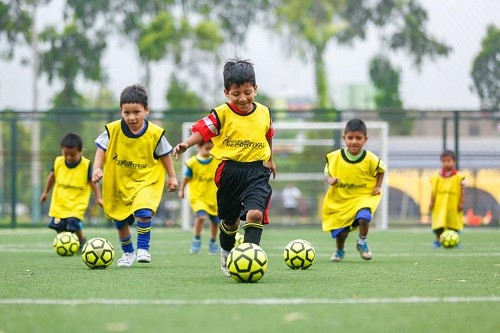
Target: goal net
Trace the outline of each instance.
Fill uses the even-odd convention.
[[[321,207],[328,185],[325,181],[323,172],[326,161],[326,154],[332,151],[337,147],[344,147],[342,136],[346,122],[278,122],[273,122],[275,133],[273,140],[273,155],[277,168],[276,178],[270,180],[273,191],[269,214],[272,225],[283,225],[292,226],[321,224]],[[364,147],[377,155],[388,165],[388,125],[384,122],[366,122],[369,139]],[[380,230],[388,229],[388,181],[386,172],[382,186],[383,193],[380,205],[370,225]],[[189,184],[186,190],[186,197],[182,200],[181,211],[181,225],[183,230],[190,230],[194,219],[188,200],[189,192]],[[295,207],[288,207],[283,196],[286,186],[293,186],[301,192],[296,192]],[[185,141],[191,133],[192,123],[183,123],[182,134]],[[192,147],[181,156],[182,166],[191,155],[196,154],[196,148]]]

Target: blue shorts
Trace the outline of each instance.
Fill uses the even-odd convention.
[[[127,224],[129,225],[133,225],[135,221],[135,217],[151,218],[153,216],[152,211],[153,210],[147,209],[138,209],[131,215],[124,220],[120,221],[118,221],[114,220],[115,226],[118,229],[120,229]]]
[[[351,231],[355,229],[359,226],[359,224],[358,220],[361,219],[367,220],[369,223],[371,220],[372,216],[369,208],[361,208],[357,213],[351,226],[346,227],[337,229],[331,230],[331,234],[332,238],[336,238],[339,234],[346,230]]]
[[[83,229],[83,225],[81,221],[81,220],[75,217],[68,217],[70,218],[65,218],[61,219],[57,218],[52,218],[48,226],[50,228],[55,230],[59,233],[60,232],[66,231],[75,232]]]
[[[197,218],[200,217],[204,217],[208,216],[209,218],[212,223],[219,224],[220,222],[220,220],[218,216],[211,215],[207,213],[207,212],[203,210],[200,210],[196,212],[195,215]]]

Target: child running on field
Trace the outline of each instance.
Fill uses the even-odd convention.
[[[168,175],[167,183],[168,191],[176,191],[178,186],[171,155],[172,147],[164,136],[164,129],[144,119],[149,113],[148,96],[143,86],[133,85],[125,88],[122,92],[120,98],[120,110],[122,119],[106,124],[104,132],[95,140],[97,147],[94,163],[93,182],[99,182],[104,176],[103,185],[104,209],[106,215],[113,219],[117,230],[123,254],[117,263],[119,267],[131,267],[134,262],[151,263],[150,247],[151,219],[158,207],[163,193],[165,182],[165,169]],[[135,253],[131,235],[130,226],[137,221],[137,256]]]
[[[45,186],[40,198],[41,204],[46,201],[51,190],[53,188],[49,212],[51,219],[48,227],[54,229],[57,233],[68,231],[76,233],[80,241],[80,252],[86,241],[82,230],[83,226],[82,221],[89,204],[91,190],[93,191],[96,204],[102,206],[103,203],[98,185],[91,181],[92,171],[92,165],[91,161],[82,155],[83,143],[81,137],[72,133],[68,133],[62,138],[60,146],[61,150],[61,155],[56,158],[52,168],[47,178]]]
[[[194,222],[194,237],[189,251],[194,254],[199,253],[201,249],[201,235],[206,217],[210,220],[210,233],[209,254],[219,254],[219,247],[216,240],[218,232],[220,220],[217,215],[217,203],[216,196],[217,188],[214,180],[216,169],[219,162],[209,154],[214,144],[211,141],[203,142],[197,144],[198,152],[195,156],[190,157],[185,163],[184,173],[184,177],[179,188],[178,196],[182,199],[185,197],[185,188],[189,183],[189,202],[192,210],[196,218]]]
[[[440,157],[442,165],[441,170],[431,177],[431,197],[429,209],[431,213],[431,226],[436,238],[432,246],[438,249],[441,245],[439,239],[444,230],[450,229],[458,232],[463,229],[463,211],[464,201],[465,175],[456,169],[456,161],[455,154],[451,151],[447,150],[442,153]]]
[[[275,176],[276,167],[272,157],[272,138],[274,133],[269,109],[261,104],[254,102],[257,91],[257,87],[253,64],[245,60],[230,60],[225,63],[223,71],[224,87],[224,93],[229,102],[212,109],[210,114],[193,124],[191,137],[174,147],[174,154],[176,158],[190,147],[201,142],[211,140],[215,144],[210,153],[217,159],[221,161],[216,172],[215,181],[218,188],[217,195],[218,213],[221,220],[219,237],[221,249],[221,269],[225,276],[230,276],[227,267],[227,257],[235,242],[235,236],[239,229],[240,220],[247,221],[243,227],[245,231],[244,241],[259,245],[261,240],[263,225],[269,223],[267,214],[272,191],[269,181],[271,173]]]
[[[369,224],[381,200],[381,186],[386,168],[384,162],[373,153],[362,148],[368,140],[366,124],[360,119],[352,119],[346,124],[343,138],[346,148],[336,150],[326,155],[327,162],[324,171],[327,182],[330,186],[325,196],[322,209],[322,225],[323,231],[330,232],[332,237],[336,239],[336,248],[330,259],[335,262],[343,260],[345,253],[344,244],[350,232],[359,228],[359,235],[356,247],[362,259],[371,260],[372,254],[368,246],[367,239],[369,228]]]

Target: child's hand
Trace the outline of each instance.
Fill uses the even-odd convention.
[[[327,183],[332,186],[337,184],[339,183],[339,179],[337,177],[333,177],[329,176],[326,179]]]
[[[180,189],[179,189],[178,193],[178,197],[181,199],[185,198],[184,197],[184,190]]]
[[[98,206],[103,207],[103,202],[102,198],[97,199],[95,200],[97,205],[100,205]]]
[[[48,194],[46,193],[42,193],[40,198],[40,202],[43,203],[46,201]]]
[[[103,177],[103,173],[102,169],[98,168],[94,168],[92,176],[92,180],[94,183],[98,183]]]
[[[458,210],[459,212],[463,210],[463,205],[464,204],[460,203],[458,205]]]
[[[377,195],[381,193],[381,189],[380,186],[375,186],[375,188],[373,190],[373,195]]]
[[[184,142],[182,143],[180,143],[173,148],[173,155],[176,160],[178,160],[179,155],[185,152],[188,148],[188,144]]]
[[[271,159],[269,160],[264,162],[264,166],[271,170],[271,171],[273,175],[273,179],[275,179],[276,173],[276,167],[275,162]]]
[[[175,176],[173,177],[169,177],[167,181],[167,187],[169,192],[175,192],[178,188],[178,182]]]

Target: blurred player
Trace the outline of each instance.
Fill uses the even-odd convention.
[[[336,239],[336,249],[330,259],[335,262],[341,261],[345,255],[344,244],[350,232],[359,228],[359,235],[356,247],[362,259],[369,260],[373,258],[368,246],[367,239],[369,228],[369,224],[381,200],[381,186],[386,168],[384,162],[372,152],[362,149],[368,139],[366,124],[360,119],[352,119],[346,123],[343,138],[346,148],[334,151],[326,155],[327,162],[324,171],[327,182],[330,186],[324,200],[322,210],[322,226],[323,230],[331,233],[332,238]]]
[[[68,231],[76,233],[80,241],[80,251],[86,241],[82,231],[83,226],[82,221],[89,204],[91,190],[93,191],[96,204],[102,206],[103,204],[99,187],[91,180],[92,172],[92,165],[91,161],[82,155],[83,143],[81,137],[72,133],[68,133],[62,138],[60,146],[61,150],[61,156],[56,157],[52,168],[47,178],[46,183],[40,198],[41,203],[45,202],[52,188],[53,188],[49,212],[49,216],[52,218],[48,226],[59,233],[63,231]]]
[[[451,151],[447,150],[442,153],[440,157],[442,165],[441,170],[431,177],[431,197],[429,209],[431,213],[431,226],[436,238],[433,245],[436,249],[441,246],[439,239],[444,230],[449,229],[459,232],[463,229],[463,213],[464,199],[465,175],[456,169],[456,161],[455,154]]]
[[[118,261],[118,267],[131,267],[134,262],[151,263],[150,246],[151,220],[157,209],[163,193],[165,182],[165,169],[168,175],[167,183],[168,191],[177,191],[178,185],[171,155],[172,147],[164,136],[164,129],[144,119],[149,113],[148,96],[143,86],[133,85],[125,88],[122,92],[120,98],[120,110],[122,119],[107,124],[104,132],[95,140],[97,147],[94,163],[93,182],[99,182],[104,176],[103,185],[104,209],[106,215],[113,219],[116,227],[123,252],[122,256]],[[135,254],[129,226],[133,224],[137,219],[137,255]]]
[[[217,167],[220,161],[218,161],[209,154],[214,144],[211,141],[203,142],[197,144],[198,152],[195,156],[190,157],[185,163],[184,177],[179,188],[178,196],[182,199],[185,197],[184,189],[189,183],[189,202],[192,210],[196,218],[194,224],[194,238],[191,245],[190,252],[194,254],[198,253],[201,248],[201,235],[206,217],[210,220],[210,231],[209,254],[219,254],[219,247],[216,241],[220,220],[217,215],[217,204],[216,195],[217,189],[214,178]]]

